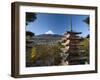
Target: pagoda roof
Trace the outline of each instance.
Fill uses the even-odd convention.
[[[84,46],[81,44],[66,44],[66,46]]]
[[[82,40],[82,38],[68,38],[66,39],[73,40]]]
[[[67,33],[76,34],[81,34],[83,32],[79,32],[71,31],[67,31]]]
[[[77,57],[76,57],[68,59],[68,61],[72,61],[79,60],[77,61],[83,60],[87,60],[89,58],[85,57],[79,57],[81,56]]]
[[[86,51],[81,49],[79,50],[68,50],[68,53],[74,53],[72,54],[77,53],[84,53]]]

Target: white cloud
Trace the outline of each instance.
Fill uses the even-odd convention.
[[[50,31],[45,32],[45,34],[54,34],[52,30],[48,30]]]

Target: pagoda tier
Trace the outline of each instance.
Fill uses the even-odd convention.
[[[67,33],[74,34],[82,34],[82,32],[78,32],[72,31],[67,31]]]
[[[67,39],[71,40],[80,41],[83,39],[75,34],[66,33],[68,34],[64,35],[64,37],[62,39],[63,41]],[[71,33],[72,33],[72,32],[71,31]]]
[[[68,52],[71,53],[83,53],[85,51],[81,49],[75,49],[77,50],[73,49],[74,50],[69,49]]]
[[[87,57],[82,57],[78,56],[80,57],[75,57],[70,59],[70,61],[79,60],[87,60]]]
[[[85,64],[87,60],[87,57],[82,57],[78,56],[80,57],[73,57],[75,58],[71,57],[73,58],[70,57],[69,61],[68,59],[68,64],[70,65],[74,65]]]
[[[71,34],[71,35],[74,34],[81,34],[81,32],[76,32],[72,31],[68,31],[64,33],[64,35]]]
[[[79,46],[84,46],[80,44],[65,44],[65,46],[74,46],[72,47],[76,46],[74,47]]]

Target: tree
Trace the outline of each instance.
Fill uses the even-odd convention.
[[[88,38],[90,37],[89,34],[85,37]]]
[[[27,26],[29,22],[32,22],[37,19],[36,15],[37,14],[33,13],[26,12],[26,24]]]
[[[28,36],[32,36],[30,37],[35,36],[35,33],[34,33],[30,31],[26,31],[26,38]]]
[[[35,45],[32,51],[31,60],[30,62],[34,61],[33,62],[32,64],[37,65],[37,64],[41,66],[45,66],[52,65],[50,66],[55,65],[59,65],[61,62],[60,50],[58,45]],[[36,63],[39,61],[42,61],[40,63]]]
[[[85,20],[83,20],[85,23],[89,25],[90,24],[90,20],[88,16]]]
[[[85,54],[84,55],[88,57],[89,55],[89,38],[83,38],[85,39],[78,44],[84,45],[82,47],[83,50],[85,50]]]

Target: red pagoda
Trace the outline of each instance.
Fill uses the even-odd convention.
[[[63,60],[62,59],[62,64],[73,65],[85,64],[87,60],[87,58],[83,56],[83,52],[84,54],[85,52],[82,48],[83,45],[79,44],[79,42],[83,39],[78,35],[82,33],[80,32],[76,32],[72,30],[72,18],[71,20],[71,24],[70,31],[65,32],[64,35],[64,39],[63,37],[61,43],[63,46],[63,48],[61,48],[62,52]]]

